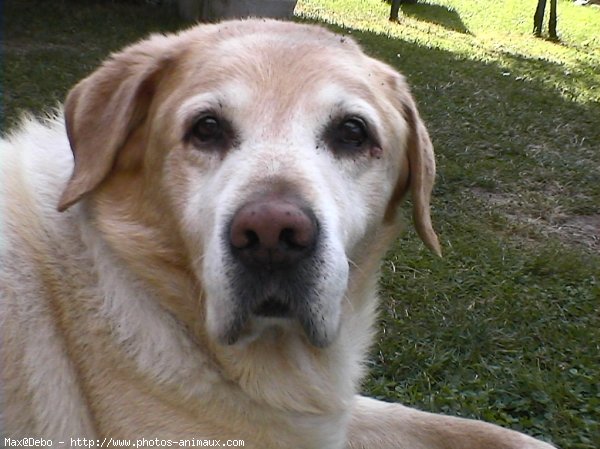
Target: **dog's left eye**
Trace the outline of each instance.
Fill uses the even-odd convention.
[[[351,117],[336,123],[329,129],[327,139],[334,150],[349,151],[361,150],[369,140],[370,136],[365,122],[359,118]]]
[[[362,146],[366,141],[368,136],[366,130],[365,125],[360,119],[350,119],[343,122],[338,129],[338,137],[340,142],[347,145],[358,147]]]
[[[223,127],[219,119],[213,116],[204,116],[196,121],[192,129],[192,136],[199,142],[205,144],[218,142],[223,138],[224,132]]]

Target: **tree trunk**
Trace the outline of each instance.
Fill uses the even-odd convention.
[[[401,0],[392,0],[391,5],[391,10],[389,20],[392,21],[397,21],[398,19],[399,10],[401,2]]]
[[[546,4],[546,0],[538,0],[536,11],[534,17],[534,22],[533,33],[538,37],[542,35],[543,21]],[[551,3],[556,2],[556,0],[551,0]]]
[[[550,0],[550,7],[549,30],[549,35],[551,39],[558,40],[557,29],[557,0]]]

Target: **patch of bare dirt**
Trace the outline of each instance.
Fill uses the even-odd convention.
[[[587,216],[574,216],[567,219],[562,225],[558,227],[558,232],[565,235],[569,235],[569,239],[580,240],[590,247],[600,251],[600,214]]]
[[[556,236],[563,242],[570,245],[580,245],[592,250],[600,252],[600,214],[588,215],[570,215],[563,213],[558,210],[551,214],[544,214],[534,213],[532,208],[528,207],[527,200],[521,196],[491,192],[478,188],[474,188],[470,191],[478,198],[484,200],[498,212],[502,213],[509,221],[530,226],[544,234]]]

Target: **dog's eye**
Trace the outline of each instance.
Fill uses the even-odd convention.
[[[339,142],[345,145],[355,147],[357,148],[362,146],[367,140],[368,136],[364,122],[358,119],[349,119],[340,124],[338,131],[338,138]]]
[[[221,122],[215,117],[210,115],[202,117],[196,121],[191,131],[194,139],[203,144],[210,143],[214,143],[220,141],[223,137],[224,131]]]
[[[370,136],[366,124],[361,118],[352,117],[333,124],[327,133],[327,139],[331,147],[334,151],[351,152],[363,149],[370,140]]]

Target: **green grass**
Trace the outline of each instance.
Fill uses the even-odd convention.
[[[370,359],[371,374],[364,382],[365,393],[438,412],[480,418],[533,434],[568,449],[595,449],[600,447],[600,86],[600,8],[578,7],[567,1],[558,1],[560,43],[531,37],[535,1],[503,1],[432,0],[405,7],[399,24],[388,23],[389,5],[379,0],[299,0],[298,20],[321,22],[355,37],[370,53],[390,63],[407,76],[436,146],[439,173],[432,213],[444,247],[442,260],[429,255],[410,229],[393,247],[383,265],[381,334]],[[181,23],[158,6],[118,2],[19,1],[5,5],[3,97],[7,127],[14,123],[20,109],[40,111],[63,99],[67,89],[105,57],[107,53],[152,31],[176,29]]]

